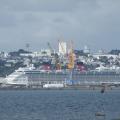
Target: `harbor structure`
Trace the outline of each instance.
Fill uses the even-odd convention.
[[[59,53],[63,55],[65,55],[67,52],[67,43],[59,40]]]

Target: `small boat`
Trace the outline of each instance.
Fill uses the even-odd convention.
[[[98,112],[94,114],[96,115],[94,116],[106,116],[105,113],[99,112]]]

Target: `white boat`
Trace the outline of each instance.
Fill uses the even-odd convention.
[[[64,84],[46,84],[42,86],[44,87],[42,88],[64,88]]]

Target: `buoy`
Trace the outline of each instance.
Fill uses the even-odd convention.
[[[104,93],[105,91],[105,89],[101,89],[101,93]]]
[[[105,87],[102,87],[101,92],[102,93],[106,92],[105,91]]]

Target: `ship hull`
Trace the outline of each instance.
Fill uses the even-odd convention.
[[[120,75],[119,73],[111,72],[112,73],[106,72],[107,73],[103,72],[83,72],[79,73],[73,72],[72,74],[70,73],[44,73],[30,74],[28,73],[26,74],[28,78],[28,83],[31,85],[35,85],[52,84],[59,84],[63,83],[61,84],[76,85],[97,85],[106,84],[104,83],[109,84],[120,84]]]
[[[111,84],[109,85],[116,84],[120,84],[120,73],[114,72],[116,71],[108,72],[99,72],[95,71],[81,72],[72,71],[72,72],[67,71],[59,72],[43,72],[36,70],[28,70],[30,71],[18,72],[17,70],[17,75],[18,76],[14,77],[11,75],[6,78],[6,83],[9,84],[18,85],[22,85],[20,84],[27,86],[42,86],[46,84],[57,84],[74,85],[94,85]]]

